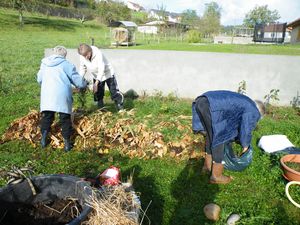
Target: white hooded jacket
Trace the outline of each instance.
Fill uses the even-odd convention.
[[[92,50],[92,55],[91,60],[86,59],[86,58],[81,55],[80,56],[80,66],[79,71],[80,75],[84,76],[90,83],[92,83],[92,79],[95,79],[100,81],[101,82],[106,80],[114,75],[114,71],[112,66],[108,61],[101,51],[96,47],[95,46],[91,46]],[[88,70],[91,73],[92,77],[87,77],[86,74]]]

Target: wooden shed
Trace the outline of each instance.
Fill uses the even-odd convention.
[[[290,42],[293,43],[300,43],[300,18],[298,18],[298,19],[292,22],[287,25],[291,30],[291,38]]]
[[[130,21],[114,21],[109,24],[109,27],[111,27],[111,45],[118,46],[123,45],[121,46],[126,46],[135,45],[135,32],[137,28],[137,26],[134,22]]]

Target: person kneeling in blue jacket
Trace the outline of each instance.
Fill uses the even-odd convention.
[[[75,66],[66,60],[67,51],[65,47],[61,46],[56,46],[53,50],[54,54],[43,59],[41,63],[40,69],[37,75],[37,81],[41,86],[40,109],[42,113],[41,124],[41,134],[42,132],[41,144],[42,148],[47,147],[47,137],[54,119],[55,112],[59,113],[62,130],[62,135],[64,139],[64,147],[65,151],[70,151],[72,147],[70,140],[71,135],[73,131],[71,117],[73,99],[72,98],[72,85],[78,88],[85,88],[87,84],[85,80],[76,70]]]
[[[211,173],[210,179],[210,183],[219,184],[228,184],[233,178],[223,175],[224,167],[222,163],[224,156],[224,145],[229,142],[236,141],[243,147],[243,154],[247,151],[250,145],[252,137],[252,132],[255,128],[257,123],[265,112],[264,104],[260,101],[254,101],[244,95],[230,91],[220,90],[215,91],[209,91],[196,98],[192,105],[193,115],[193,128],[194,132],[200,132],[205,133],[206,137],[205,146],[205,158],[204,165],[202,169],[202,173]]]

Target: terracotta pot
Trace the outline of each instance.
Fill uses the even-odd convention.
[[[286,179],[290,181],[300,181],[300,172],[296,171],[297,170],[292,169],[285,164],[286,162],[299,163],[300,163],[300,154],[290,154],[283,156],[280,160],[281,165],[284,173],[283,175],[285,178]]]

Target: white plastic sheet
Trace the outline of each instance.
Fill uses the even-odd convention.
[[[286,135],[265,135],[267,136],[262,136],[259,141],[258,146],[266,152],[271,153],[283,150],[287,148],[294,147],[295,147],[289,140]]]

